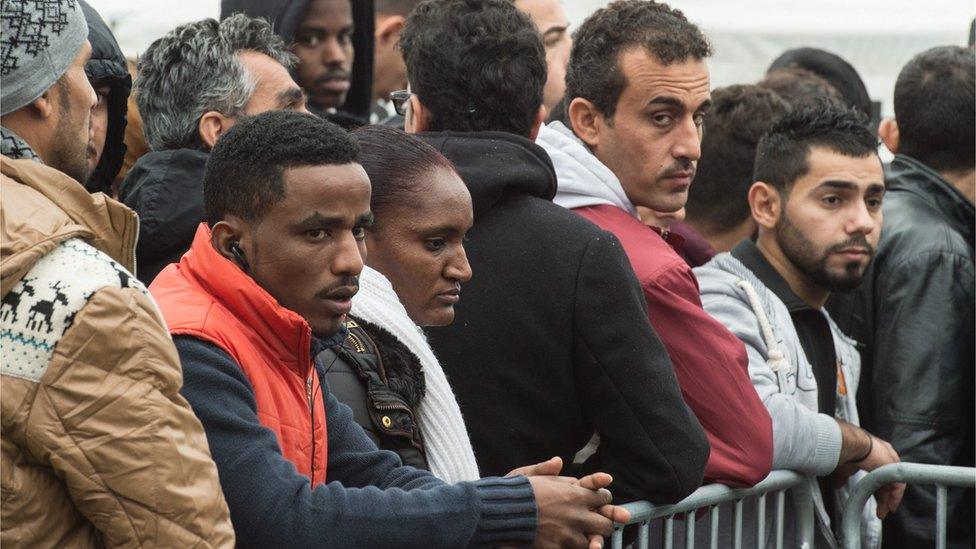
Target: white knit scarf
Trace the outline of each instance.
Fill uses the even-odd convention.
[[[352,315],[387,330],[419,357],[426,383],[426,393],[419,407],[417,419],[422,433],[428,464],[433,474],[448,483],[473,480],[480,478],[477,464],[459,407],[445,374],[423,332],[409,317],[389,281],[377,271],[366,266],[359,278],[360,290],[353,299]]]

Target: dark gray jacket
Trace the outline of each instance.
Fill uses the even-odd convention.
[[[862,343],[865,385],[858,394],[865,427],[893,445],[903,461],[964,466],[974,466],[974,304],[974,206],[958,190],[932,170],[909,156],[897,155],[886,171],[887,194],[883,205],[884,223],[872,274],[855,294],[835,298],[828,306],[841,328]],[[883,524],[885,547],[919,547],[932,545],[935,532],[935,488],[909,486],[900,509]],[[949,546],[973,547],[974,518],[973,491],[949,490]]]

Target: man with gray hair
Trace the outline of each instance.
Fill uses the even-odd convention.
[[[136,252],[139,267],[138,278],[148,284],[164,266],[178,260],[189,247],[197,227],[204,219],[202,180],[209,152],[221,135],[243,117],[273,110],[291,110],[306,112],[306,96],[288,72],[297,59],[265,20],[238,14],[219,22],[207,19],[179,26],[151,44],[139,61],[136,94],[139,111],[143,119],[145,136],[151,150],[135,164],[120,187],[119,198],[141,216],[142,228]]]
[[[202,426],[179,392],[183,381],[178,356],[153,299],[131,273],[138,220],[133,212],[100,193],[89,194],[82,185],[88,177],[87,149],[91,140],[91,112],[97,98],[84,69],[92,53],[86,20],[78,0],[8,0],[0,12],[0,51],[2,156],[0,160],[0,232],[4,236],[0,248],[0,390],[2,437],[0,456],[0,545],[38,547],[152,546],[169,547],[230,547],[235,543],[229,515]]]

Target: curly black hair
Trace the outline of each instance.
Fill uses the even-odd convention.
[[[790,104],[776,93],[756,85],[733,85],[712,91],[712,106],[704,119],[704,130],[701,145],[701,154],[693,184],[690,188],[686,209],[688,221],[714,232],[723,232],[737,226],[752,215],[747,196],[753,181],[753,167],[757,144],[764,133],[770,129],[777,119],[791,110]]]
[[[956,46],[945,46],[930,49],[917,55],[907,63],[898,76],[894,91],[894,110],[899,132],[899,153],[910,156],[937,171],[971,170],[976,164],[976,85],[976,54],[973,49]]]
[[[566,93],[564,101],[568,103],[577,97],[589,100],[608,118],[613,118],[619,97],[627,83],[619,67],[620,53],[633,47],[642,47],[664,65],[683,62],[689,59],[700,60],[712,55],[711,45],[697,26],[687,20],[682,12],[663,3],[644,0],[618,0],[595,12],[585,20],[573,35],[574,42],[566,75]]]
[[[267,210],[284,197],[283,173],[286,168],[307,166],[340,165],[357,162],[359,149],[355,139],[339,126],[312,115],[288,111],[273,111],[242,118],[217,142],[207,162],[203,185],[206,219],[212,225],[224,219],[228,215],[235,215],[249,222],[259,221]]]
[[[822,104],[805,107],[791,112],[780,118],[760,140],[757,146],[753,175],[754,181],[762,181],[775,187],[782,194],[787,195],[794,182],[809,171],[808,155],[812,147],[823,147],[842,155],[854,158],[861,158],[871,155],[877,156],[878,140],[869,128],[867,116],[855,109],[824,102]]]
[[[405,62],[411,89],[431,114],[430,131],[502,131],[529,137],[542,100],[547,71],[544,48],[538,30],[528,17],[516,9],[510,0],[429,0],[417,6],[408,18],[399,43]]]

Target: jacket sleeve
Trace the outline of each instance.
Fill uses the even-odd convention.
[[[186,401],[180,396],[181,374],[177,354],[153,302],[140,290],[106,287],[94,293],[59,342],[32,405],[26,436],[31,452],[47,463],[63,480],[77,507],[102,533],[106,546],[233,547],[234,539],[227,508],[203,430]]]
[[[876,279],[875,344],[873,366],[873,388],[876,434],[893,445],[903,461],[934,464],[973,466],[974,298],[974,268],[971,258],[946,252],[918,253],[887,270]],[[925,546],[934,538],[935,491],[933,486],[908,485],[901,508],[885,522],[885,538],[899,539],[905,548]],[[972,491],[949,490],[948,524],[972,524]],[[949,542],[972,543],[972,526],[950,529]]]
[[[706,293],[701,297],[705,310],[722,323],[745,344],[749,360],[749,374],[754,387],[772,419],[773,441],[773,469],[789,469],[818,476],[826,475],[835,469],[839,460],[841,445],[841,428],[833,417],[809,409],[790,396],[781,393],[776,375],[766,363],[767,349],[761,335],[756,315],[748,303],[739,298],[738,294]]]
[[[308,478],[300,474],[281,453],[274,433],[260,424],[251,387],[245,375],[229,355],[212,344],[183,335],[175,339],[187,379],[183,391],[203,423],[218,469],[240,547],[460,547],[502,543],[517,545],[530,543],[535,536],[535,504],[530,484],[526,478],[488,479],[448,486],[425,471],[402,466],[394,453],[378,450],[352,418],[350,409],[339,402],[323,387],[328,433],[328,483],[312,488]]]
[[[640,287],[618,242],[611,234],[590,241],[578,270],[575,303],[576,388],[585,413],[600,437],[599,449],[585,464],[586,471],[603,470],[614,477],[612,488],[617,502],[646,499],[656,503],[672,503],[684,498],[700,486],[709,452],[708,442],[701,426],[682,398],[666,351],[647,318],[646,306]]]
[[[718,482],[733,486],[751,486],[765,478],[770,471],[773,456],[772,421],[749,378],[747,354],[742,342],[702,308],[697,280],[685,263],[681,263],[643,282],[651,323],[661,338],[669,354],[684,398],[704,428],[712,447],[705,473],[705,482]]]

